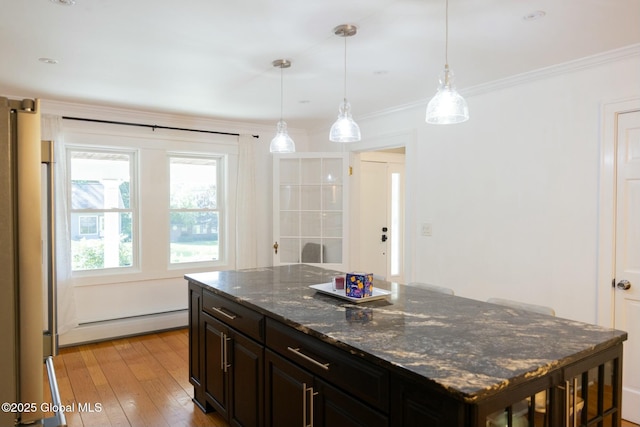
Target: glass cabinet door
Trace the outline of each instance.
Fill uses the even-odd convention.
[[[308,153],[310,154],[282,155],[274,157],[274,265],[299,263],[318,264],[344,264],[345,230],[345,179],[347,170],[345,157],[342,153],[330,154]]]

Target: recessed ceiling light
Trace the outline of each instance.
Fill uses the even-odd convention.
[[[534,11],[524,15],[522,19],[525,21],[533,21],[542,18],[546,15],[546,12],[538,10],[539,11]]]
[[[60,5],[69,6],[75,5],[75,0],[49,0],[52,2]]]
[[[54,65],[59,63],[60,62],[56,59],[43,57],[42,58],[38,58],[38,62],[39,61],[43,63],[50,64]]]

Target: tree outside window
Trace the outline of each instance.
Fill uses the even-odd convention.
[[[170,264],[216,261],[220,259],[220,231],[219,227],[221,211],[218,201],[218,190],[221,186],[221,159],[217,157],[202,157],[173,155],[169,157],[170,181],[170,198],[169,202],[170,214]]]

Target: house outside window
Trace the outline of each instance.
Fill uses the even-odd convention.
[[[134,231],[134,219],[137,218],[134,185],[135,152],[128,151],[72,149],[68,149],[68,159],[70,178],[70,216],[72,271],[78,271],[129,268],[134,265],[136,246],[136,235]]]

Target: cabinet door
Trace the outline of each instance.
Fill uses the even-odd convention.
[[[264,372],[263,371],[264,347],[241,334],[232,330],[231,336],[232,340],[227,348],[230,361],[228,368],[231,383],[230,422],[233,427],[260,427],[264,425],[263,408],[263,396],[264,392],[263,385]]]
[[[313,376],[295,365],[278,356],[266,349],[265,354],[265,370],[266,376],[265,385],[266,427],[295,427],[311,425],[312,421],[314,392],[313,387]]]
[[[204,339],[203,345],[205,350],[203,375],[204,373],[204,388],[206,400],[210,405],[226,419],[228,419],[229,387],[229,383],[227,371],[228,354],[227,347],[230,340],[229,336],[229,328],[222,323],[204,313],[200,313],[203,319]]]
[[[339,426],[342,427],[388,427],[388,418],[345,393],[330,385],[316,378],[316,387],[318,394],[316,398],[316,405],[314,409],[314,426],[331,427]]]

